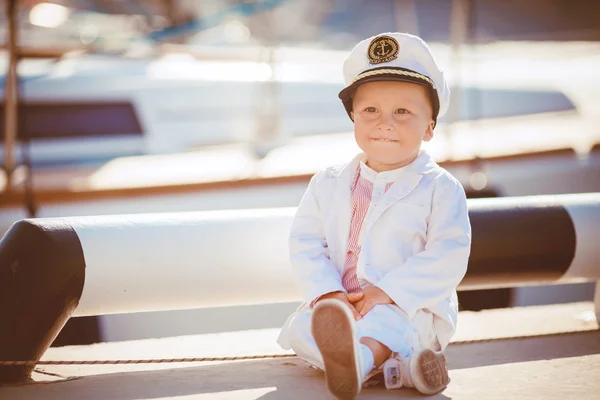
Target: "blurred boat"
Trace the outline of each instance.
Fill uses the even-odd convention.
[[[339,76],[342,53],[325,51],[280,49],[277,65],[264,60],[205,60],[178,53],[155,59],[117,59],[108,56],[88,55],[28,65],[22,75],[21,95],[24,99],[21,134],[28,136],[28,146],[20,146],[18,156],[22,160],[22,149],[29,149],[32,167],[32,181],[23,167],[16,171],[14,191],[0,193],[0,235],[16,221],[34,212],[37,217],[166,212],[292,206],[297,205],[311,175],[328,164],[344,162],[358,150],[351,135],[352,126],[336,95],[343,84]],[[509,196],[600,191],[600,117],[596,111],[600,105],[600,82],[594,78],[600,61],[599,44],[563,45],[491,45],[470,54],[460,71],[450,69],[450,49],[441,45],[435,51],[448,68],[447,75],[460,108],[440,121],[434,140],[426,145],[436,160],[462,182],[470,197]],[[157,332],[147,316],[101,317],[104,340],[119,340]],[[179,327],[168,333],[179,334],[190,317],[191,312],[158,316],[164,326]],[[572,55],[548,63],[554,52],[565,53]]]
[[[174,153],[211,145],[246,143],[253,145],[261,156],[268,149],[288,143],[295,137],[352,131],[352,126],[336,95],[342,87],[341,66],[346,52],[306,49],[231,48],[195,50],[172,49],[155,58],[85,54],[62,57],[58,60],[23,60],[20,67],[21,75],[20,95],[22,100],[19,137],[27,140],[33,166],[100,163],[122,156]],[[432,44],[453,89],[453,99],[456,109],[440,121],[437,135],[453,146],[447,152],[447,159],[463,158],[464,152],[482,157],[490,156],[490,149],[479,149],[492,137],[516,137],[516,146],[510,143],[492,149],[495,154],[509,154],[570,147],[583,154],[599,141],[597,108],[600,85],[595,77],[600,60],[600,45],[592,43],[566,43],[544,44],[511,43],[474,47],[464,53],[459,69],[453,67],[450,46]],[[569,59],[549,62],[556,52],[571,54]],[[552,133],[546,132],[548,127],[567,126],[571,131],[553,129]],[[19,146],[16,157],[22,161],[22,152]],[[4,156],[3,143],[0,147],[0,162]],[[519,116],[517,125],[509,121]],[[564,75],[565,70],[571,71],[567,80]],[[505,118],[506,125],[497,122]]]

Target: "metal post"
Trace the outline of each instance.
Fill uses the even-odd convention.
[[[420,36],[419,23],[415,0],[395,0],[393,4],[393,9],[396,26],[399,31],[409,33]]]
[[[595,285],[594,306],[595,313],[597,321],[600,325],[600,280],[598,280]]]
[[[275,50],[273,46],[269,46],[266,50],[267,54],[267,64],[271,70],[271,74],[269,79],[259,84],[261,85],[259,103],[259,107],[257,115],[258,120],[257,139],[255,150],[256,154],[260,157],[264,157],[269,151],[283,143],[285,139],[281,130],[281,115],[279,90],[278,83],[275,78],[276,68]]]
[[[4,161],[4,165],[6,177],[6,192],[12,189],[12,183],[13,173],[16,167],[15,149],[17,134],[18,106],[18,93],[17,88],[18,82],[17,67],[18,57],[16,45],[17,33],[17,23],[16,19],[17,9],[17,0],[6,0],[6,13],[8,24],[8,34],[7,47],[9,54],[9,61],[6,75],[5,90],[5,124],[4,128],[5,136],[4,151],[5,149]]]
[[[261,61],[266,63],[270,69],[270,74],[267,80],[258,83],[259,87],[257,100],[258,100],[256,119],[257,118],[256,130],[254,138],[254,152],[256,156],[261,158],[266,156],[272,149],[282,145],[289,139],[282,130],[282,115],[281,97],[280,93],[281,89],[276,77],[278,62],[275,43],[275,36],[280,32],[272,15],[266,14],[265,24],[269,27],[268,31],[270,36],[261,53]]]
[[[462,75],[462,45],[466,40],[468,32],[468,4],[469,0],[452,0],[452,5],[450,27],[452,58],[452,65],[454,81],[453,85],[452,100],[448,111],[449,121],[447,132],[449,144],[452,144],[452,131],[453,123],[459,120],[463,104],[461,91]]]

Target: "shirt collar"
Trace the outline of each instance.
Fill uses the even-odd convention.
[[[414,172],[422,174],[431,160],[429,156],[426,152],[422,151],[412,162],[402,167],[392,170],[380,172],[377,172],[365,164],[367,160],[366,154],[362,157],[359,163],[360,173],[361,177],[373,183],[392,183],[396,181],[404,174],[408,172]]]
[[[377,172],[371,168],[366,164],[366,157],[360,161],[360,176],[365,179],[373,183],[392,183],[399,179],[404,171],[405,171],[407,166],[402,167],[392,170],[385,171],[381,172]]]
[[[415,173],[421,175],[427,174],[435,172],[438,168],[437,164],[425,150],[421,149],[420,153],[414,161],[404,167],[397,169],[402,171],[397,174],[406,173]],[[328,173],[330,176],[344,178],[350,181],[352,180],[356,173],[357,169],[361,167],[361,160],[365,160],[366,156],[364,153],[359,153],[354,157],[350,163],[334,167],[328,169]],[[384,171],[388,173],[393,171]],[[373,173],[377,174],[374,170]]]

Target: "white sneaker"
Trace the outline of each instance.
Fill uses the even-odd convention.
[[[343,302],[333,299],[326,299],[318,302],[313,310],[311,327],[312,333],[323,359],[327,384],[330,391],[337,399],[354,399],[361,390],[362,380],[359,360],[358,343],[355,336],[354,320],[351,312]]]
[[[428,395],[437,393],[444,389],[450,382],[445,356],[440,352],[434,352],[426,348],[415,354],[409,359],[402,359],[398,357],[394,357],[387,360],[382,367],[384,375],[385,383],[387,389],[398,389],[404,387],[417,389],[420,393]]]
[[[403,387],[414,387],[414,386],[410,377],[410,359],[401,359],[398,355],[385,361],[381,368],[383,372],[385,385],[387,389],[399,389]]]
[[[413,356],[410,363],[410,373],[415,388],[421,393],[429,395],[437,393],[444,389],[450,382],[447,366],[446,358],[442,352],[435,352],[429,349],[425,349],[414,355]]]

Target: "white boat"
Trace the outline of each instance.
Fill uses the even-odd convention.
[[[290,206],[296,206],[311,174],[330,163],[342,162],[357,149],[353,142],[350,123],[336,97],[340,86],[338,54],[315,52],[330,57],[324,66],[313,65],[314,77],[294,61],[273,70],[266,63],[206,62],[179,55],[157,60],[115,60],[92,56],[62,60],[48,67],[40,77],[24,81],[22,93],[26,103],[39,106],[38,113],[53,110],[52,123],[35,122],[41,131],[49,128],[70,127],[71,138],[31,140],[31,156],[34,166],[33,197],[38,217],[45,217]],[[452,114],[438,125],[435,139],[428,146],[434,157],[459,178],[474,197],[481,194],[507,196],[600,191],[600,151],[591,149],[600,141],[598,109],[600,81],[594,79],[600,60],[597,44],[580,44],[573,56],[549,63],[553,53],[566,51],[567,47],[519,44],[512,48],[495,47],[480,49],[469,56],[464,71],[447,71],[450,83],[465,86],[464,92],[454,91],[470,106],[452,122]],[[104,340],[198,332],[190,321],[203,313],[188,311],[156,314],[100,317]],[[0,197],[0,232],[5,232],[12,223],[27,216],[26,202],[17,197]],[[263,107],[273,86],[278,89],[279,125],[269,133],[269,107]],[[277,146],[260,158],[256,157],[254,145]],[[442,62],[450,66],[449,48],[439,46]],[[98,126],[114,129],[106,135],[87,134]],[[85,118],[82,124],[73,125],[73,112]],[[517,301],[526,302],[526,290],[517,290]],[[106,123],[106,114],[118,121],[117,127]],[[74,125],[85,132],[73,131]],[[566,80],[564,70],[571,71]]]
[[[20,92],[24,105],[20,137],[29,137],[31,158],[34,165],[101,162],[120,156],[173,153],[209,145],[231,143],[251,143],[270,147],[287,143],[293,137],[352,131],[352,126],[336,95],[343,85],[340,69],[345,52],[307,49],[274,49],[269,64],[265,49],[240,50],[234,48],[212,60],[200,59],[184,52],[172,52],[157,58],[117,58],[105,55],[89,55],[66,57],[54,62],[43,60],[24,60],[20,68],[23,77]],[[492,135],[518,135],[522,152],[568,147],[584,153],[598,140],[596,107],[600,106],[597,70],[600,63],[600,45],[592,43],[567,43],[548,44],[508,43],[466,48],[459,68],[454,68],[450,46],[432,44],[451,85],[463,89],[453,91],[453,101],[461,109],[441,120],[438,137],[451,129],[458,146],[448,154],[448,158],[460,158],[463,150],[486,158],[486,152],[475,149]],[[505,127],[496,123],[493,131],[487,131],[485,122],[490,119],[543,115],[544,119],[525,119],[526,137],[520,136],[524,129],[509,123]],[[549,140],[545,131],[548,121],[568,121],[573,131],[556,133]],[[556,62],[556,52],[568,52],[572,56]],[[200,54],[216,55],[216,49],[205,49]],[[499,148],[496,153],[510,153],[509,149]],[[4,156],[3,144],[0,148],[0,162]],[[568,79],[563,75],[565,70],[570,71]]]

